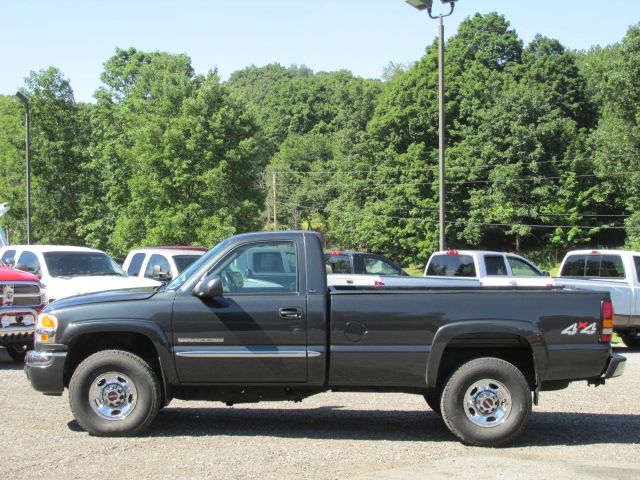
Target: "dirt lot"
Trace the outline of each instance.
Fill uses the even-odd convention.
[[[466,478],[488,475],[493,479],[564,478],[599,479],[640,479],[640,353],[618,348],[628,358],[626,374],[596,389],[580,382],[563,391],[543,393],[540,406],[535,408],[526,432],[514,446],[501,449],[485,449],[463,446],[452,437],[439,417],[432,413],[420,397],[394,394],[325,394],[310,398],[300,404],[270,403],[229,408],[216,403],[175,401],[161,412],[149,432],[142,438],[95,439],[79,429],[70,414],[67,397],[45,397],[31,389],[21,368],[12,363],[4,350],[0,351],[0,440],[2,444],[0,478],[86,478],[90,477],[143,478],[176,478],[285,479],[302,478],[325,479],[349,478],[370,479]]]

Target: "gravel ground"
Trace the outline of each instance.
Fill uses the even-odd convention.
[[[495,479],[564,478],[599,479],[640,479],[640,418],[637,401],[640,396],[640,352],[617,347],[628,359],[625,374],[596,389],[579,382],[562,391],[542,393],[540,406],[535,407],[525,434],[511,447],[499,449],[466,447],[455,440],[438,417],[429,410],[420,396],[395,394],[328,393],[309,398],[301,403],[268,403],[227,407],[217,403],[174,401],[160,413],[149,431],[139,438],[95,438],[80,430],[71,415],[67,397],[46,397],[31,389],[21,368],[13,364],[4,350],[0,348],[0,438],[2,442],[0,478],[80,478],[97,477],[178,479],[183,478],[273,479],[335,479],[340,478],[373,479],[464,478],[488,475]]]

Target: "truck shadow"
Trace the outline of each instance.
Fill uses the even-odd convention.
[[[166,408],[159,413],[157,418],[145,436],[151,437],[200,436],[269,436],[289,438],[400,441],[456,441],[440,417],[427,409],[423,412],[409,411],[352,410],[338,406],[327,406],[309,409],[259,409],[238,407],[218,409]],[[608,444],[632,444],[640,442],[640,415],[579,413],[575,412],[533,412],[524,434],[512,447]],[[70,422],[69,427],[73,430],[79,429],[75,422]]]
[[[5,348],[0,347],[0,371],[18,370],[22,370],[24,366],[22,363],[17,363],[12,360],[9,356],[5,349]]]

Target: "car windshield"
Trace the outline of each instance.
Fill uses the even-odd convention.
[[[202,255],[177,255],[173,257],[175,262],[178,273],[180,273],[183,271],[200,257]]]
[[[166,287],[166,291],[174,291],[178,289],[204,264],[208,262],[208,260],[214,256],[228,244],[228,240],[223,240],[192,264],[170,283]]]
[[[49,273],[53,277],[78,276],[126,276],[126,274],[116,262],[106,254],[98,252],[63,251],[65,252],[50,252],[42,253]]]

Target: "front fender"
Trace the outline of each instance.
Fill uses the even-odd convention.
[[[434,337],[427,363],[426,376],[427,389],[436,389],[439,369],[443,355],[447,347],[454,338],[467,334],[493,334],[502,335],[506,334],[515,335],[523,339],[531,347],[536,378],[537,381],[547,370],[547,352],[542,334],[535,326],[528,322],[517,320],[510,320],[480,319],[453,323],[444,326],[438,329]]]
[[[155,322],[139,319],[93,319],[74,323],[69,323],[63,331],[61,339],[62,344],[69,345],[76,339],[83,335],[89,334],[112,333],[133,333],[142,335],[148,338],[153,344],[158,354],[162,371],[169,385],[173,385],[177,383],[177,374],[173,360],[171,344],[165,331]]]

